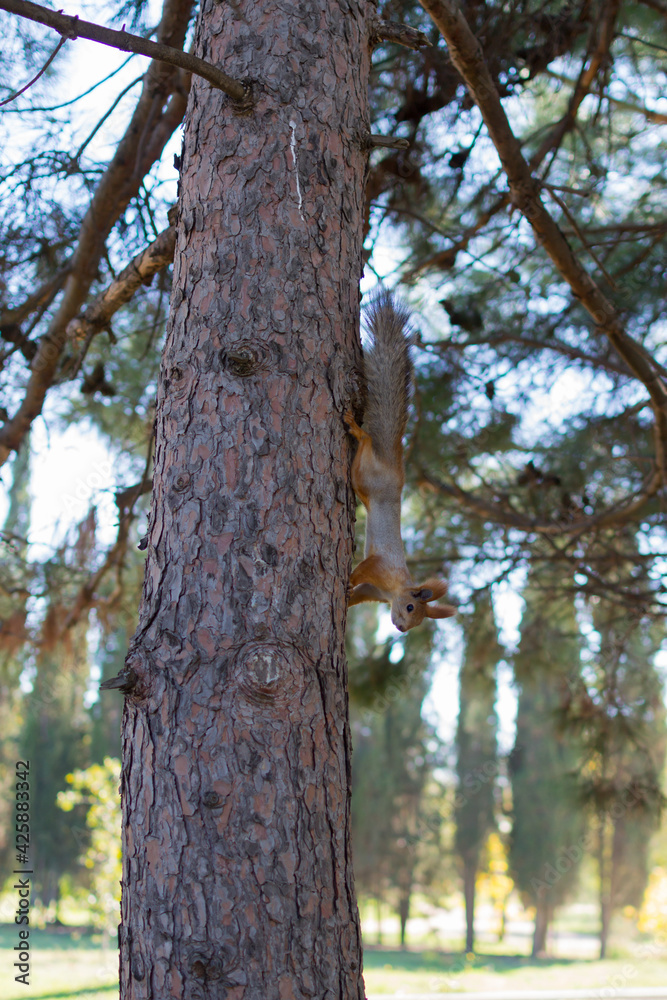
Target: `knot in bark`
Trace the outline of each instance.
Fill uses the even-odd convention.
[[[173,490],[178,493],[183,493],[189,488],[191,481],[191,476],[187,473],[179,473],[174,482]]]
[[[246,701],[253,705],[255,710],[262,705],[273,710],[285,705],[290,698],[295,696],[295,678],[294,661],[297,656],[296,650],[275,642],[251,642],[241,648],[237,656],[234,671],[234,675],[240,690]]]
[[[209,809],[219,808],[223,805],[224,801],[221,795],[214,791],[208,791],[203,794],[202,801],[204,806]]]
[[[176,396],[183,396],[186,392],[188,388],[190,367],[187,363],[179,362],[170,367],[165,378],[165,390]]]
[[[239,343],[232,348],[221,352],[221,361],[223,368],[227,370],[230,375],[241,378],[252,376],[266,367],[257,348],[246,343]]]

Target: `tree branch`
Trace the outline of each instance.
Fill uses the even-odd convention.
[[[507,194],[503,194],[493,202],[491,206],[480,214],[477,219],[452,245],[415,265],[403,275],[403,280],[407,283],[414,282],[424,271],[434,268],[449,270],[454,267],[458,254],[466,250],[473,239],[491,220],[498,213],[510,202]]]
[[[551,337],[547,340],[511,333],[504,333],[496,335],[491,334],[487,337],[480,337],[475,339],[468,337],[464,342],[450,341],[440,344],[430,345],[442,353],[450,349],[463,350],[470,346],[481,345],[494,347],[507,343],[514,343],[531,348],[557,353],[565,356],[628,378],[633,374],[626,366],[614,363],[603,357],[595,356],[568,344],[557,338]]]
[[[422,469],[418,475],[418,483],[457,502],[462,507],[475,514],[495,523],[527,532],[546,536],[579,535],[595,529],[618,526],[629,521],[660,488],[662,481],[658,471],[654,473],[640,490],[597,515],[569,520],[555,521],[533,518],[491,501],[486,500],[464,490],[456,484],[447,484],[436,478],[426,471]]]
[[[171,226],[160,233],[158,237],[135,257],[109,286],[93,300],[82,315],[70,321],[67,327],[67,338],[73,341],[89,343],[92,338],[106,327],[114,313],[130,300],[140,286],[149,284],[154,274],[166,267],[173,261],[176,233],[175,227]]]
[[[371,27],[371,43],[374,47],[382,41],[392,42],[415,50],[419,50],[432,47],[430,40],[422,31],[401,23],[378,20]]]
[[[252,106],[249,86],[228,76],[216,67],[184,51],[125,32],[105,28],[96,24],[44,8],[27,0],[0,0],[0,8],[45,25],[57,31],[66,39],[85,38],[108,46],[142,55],[179,67],[204,78],[213,86],[229,95],[235,103],[247,109]]]
[[[131,120],[95,192],[81,224],[62,298],[45,335],[40,339],[22,401],[14,415],[0,428],[0,466],[19,447],[33,420],[41,411],[46,395],[56,376],[62,352],[67,341],[66,330],[68,324],[79,312],[95,279],[99,262],[111,230],[139,189],[144,174],[159,157],[166,143],[183,118],[188,95],[182,91],[188,77],[163,62],[152,62],[144,78],[142,92]],[[194,0],[165,0],[157,37],[177,45],[183,45]],[[172,94],[163,113],[164,101]]]
[[[149,474],[153,451],[154,433],[150,433],[145,466],[141,480],[132,487],[117,492],[115,498],[119,513],[118,530],[116,540],[107,552],[101,565],[80,588],[75,600],[66,617],[60,632],[61,637],[79,621],[84,613],[94,604],[99,602],[95,592],[100,583],[109,570],[116,566],[117,572],[117,585],[114,593],[109,600],[110,605],[116,597],[122,593],[122,572],[132,523],[136,516],[134,507],[139,497],[152,491],[152,480]]]
[[[20,306],[4,309],[0,314],[0,330],[4,327],[19,324],[25,320],[33,311],[51,302],[63,285],[71,269],[71,262],[67,262],[54,276],[49,279],[27,298]]]
[[[551,149],[559,146],[566,134],[573,128],[579,108],[589,92],[598,72],[608,56],[613,37],[614,28],[620,6],[620,0],[612,0],[603,6],[603,14],[598,33],[597,41],[589,60],[584,62],[570,99],[566,113],[547,136],[531,160],[531,166],[533,170],[537,168]]]
[[[652,122],[659,124],[667,124],[667,114],[663,114],[649,109],[637,103],[633,103],[616,98],[606,94],[605,96],[607,101],[614,106],[626,111],[640,115]],[[561,73],[556,72],[550,69],[545,70],[546,75],[563,83],[568,84],[576,88],[578,82]]]
[[[608,53],[613,34],[613,28],[619,4],[617,0],[607,7],[598,35],[598,39],[590,59],[585,58],[577,81],[569,81],[574,87],[566,113],[551,129],[529,161],[531,171],[536,171],[551,150],[558,147],[567,133],[571,130],[574,125],[579,107],[588,93],[598,71]],[[509,196],[503,193],[466,233],[463,237],[452,246],[421,263],[407,273],[404,278],[408,282],[415,279],[423,270],[436,267],[447,269],[453,267],[458,253],[467,248],[472,238],[499,212],[508,204]],[[433,16],[426,4],[422,4],[429,13]],[[554,76],[558,75],[547,70],[548,75]]]
[[[454,0],[419,0],[435,22],[447,42],[451,58],[479,108],[507,176],[512,200],[529,222],[541,244],[576,297],[588,311],[620,356],[646,388],[651,398],[655,417],[654,429],[656,474],[641,495],[643,502],[664,483],[667,460],[667,390],[649,354],[627,334],[622,325],[619,314],[578,260],[564,235],[541,201],[539,183],[532,175],[530,167],[524,158],[518,141],[512,131],[479,44]],[[617,0],[608,7],[617,7]]]
[[[369,134],[367,141],[369,148],[387,148],[399,150],[409,149],[410,144],[409,140],[401,137],[387,136],[379,134]]]
[[[58,53],[67,40],[67,37],[62,37],[37,74],[26,84],[19,90],[2,101],[0,101],[0,108],[13,101],[32,86],[41,77]]]
[[[667,18],[667,5],[659,0],[640,0],[640,3],[661,14]]]

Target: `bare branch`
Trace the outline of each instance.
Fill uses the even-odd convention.
[[[390,136],[386,136],[379,134],[369,134],[368,141],[369,148],[387,148],[401,150],[410,148],[410,142],[406,138]]]
[[[600,68],[608,57],[609,51],[613,38],[614,27],[620,6],[620,0],[612,0],[603,6],[603,13],[598,32],[597,40],[590,57],[585,59],[565,114],[547,136],[530,162],[532,170],[536,170],[551,149],[558,147],[567,133],[573,128],[579,109],[584,99],[588,94]]]
[[[18,324],[22,322],[36,309],[49,304],[62,287],[71,268],[71,263],[69,262],[35,291],[19,306],[3,310],[0,314],[0,330],[4,327]]]
[[[661,14],[667,18],[667,5],[659,0],[640,0],[640,3]]]
[[[60,636],[64,637],[65,633],[80,621],[84,613],[92,606],[100,602],[96,594],[96,589],[109,571],[115,567],[117,572],[116,588],[107,603],[111,605],[122,592],[122,572],[132,523],[136,516],[134,508],[139,497],[151,491],[152,483],[149,473],[152,457],[154,438],[152,433],[148,443],[147,457],[142,479],[134,486],[116,493],[116,502],[119,514],[118,530],[116,540],[108,550],[102,563],[98,568],[81,587],[61,627]]]
[[[586,239],[575,217],[567,205],[560,197],[553,186],[545,184],[544,187],[547,188],[553,199],[559,206],[572,226],[584,249],[591,257],[606,280],[611,288],[617,290],[617,283],[607,270],[597,254],[593,250]]]
[[[132,88],[142,81],[143,77],[141,76],[136,78],[130,83],[119,93],[105,113],[97,122],[92,130],[80,145],[71,158],[72,169],[78,166],[78,162],[83,153],[99,130],[111,115],[121,101]]]
[[[419,50],[432,47],[429,38],[419,30],[397,22],[378,20],[373,25],[371,29],[371,44],[375,46],[382,41],[392,42],[415,50]]]
[[[118,74],[128,65],[134,54],[131,54],[128,58],[109,74],[77,96],[60,104],[43,107],[28,107],[17,109],[8,109],[5,113],[14,113],[23,114],[37,112],[46,113],[61,109],[72,105],[91,93],[100,86]]]
[[[420,274],[427,270],[434,268],[448,270],[454,267],[458,254],[466,250],[473,239],[491,220],[499,212],[510,202],[508,194],[503,194],[493,202],[489,208],[480,214],[475,222],[449,247],[420,262],[408,270],[403,276],[403,280],[408,283],[415,281]]]
[[[456,484],[447,484],[422,469],[418,478],[419,484],[456,501],[462,507],[486,520],[522,531],[551,537],[583,534],[595,529],[619,526],[633,519],[646,502],[659,491],[662,481],[657,471],[650,477],[641,489],[599,514],[555,521],[533,518],[518,512],[498,502],[487,500],[461,488]]]
[[[25,92],[41,77],[58,53],[67,40],[67,37],[62,37],[44,64],[36,75],[26,84],[19,90],[2,101],[0,101],[0,107],[1,107],[13,101],[18,97]]]
[[[606,100],[615,107],[643,116],[647,120],[659,124],[667,124],[667,115],[649,109],[638,103],[633,103],[616,98],[606,94]],[[546,75],[563,83],[576,87],[578,82],[563,74],[549,69],[545,70]]]
[[[568,344],[551,335],[548,340],[544,340],[524,335],[503,332],[498,334],[491,334],[487,337],[472,338],[468,336],[464,342],[449,340],[445,342],[431,345],[432,349],[442,353],[454,349],[462,351],[470,346],[481,345],[494,347],[507,343],[515,343],[530,348],[557,353],[575,360],[579,360],[594,367],[600,368],[628,378],[634,374],[624,365],[615,363],[606,358],[589,354],[582,350]]]
[[[131,261],[111,284],[90,304],[82,315],[70,321],[67,327],[67,336],[70,340],[89,343],[93,336],[106,328],[114,313],[130,300],[140,286],[149,284],[154,274],[166,267],[173,261],[176,231],[173,225],[166,229]]]
[[[184,51],[125,32],[105,28],[96,24],[44,8],[27,0],[0,0],[0,8],[45,25],[57,31],[66,39],[86,38],[108,46],[146,56],[179,67],[204,78],[213,86],[229,95],[235,103],[247,109],[252,106],[249,86],[228,76],[216,67]]]

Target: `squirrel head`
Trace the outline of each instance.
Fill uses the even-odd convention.
[[[430,579],[422,584],[414,584],[401,590],[393,599],[391,605],[391,619],[396,628],[401,632],[405,632],[421,623],[425,617],[435,619],[451,617],[456,614],[456,608],[449,605],[438,606],[429,604],[445,595],[447,587],[444,581],[440,579]]]

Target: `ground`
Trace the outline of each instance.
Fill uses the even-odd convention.
[[[652,986],[664,988],[662,995],[667,997],[667,950],[630,933],[627,926],[621,923],[612,944],[612,957],[604,962],[580,955],[594,953],[594,908],[572,907],[563,915],[551,943],[557,954],[533,962],[528,956],[530,924],[524,920],[511,921],[507,941],[498,944],[490,928],[480,934],[479,953],[467,956],[460,952],[460,936],[448,937],[448,931],[460,917],[444,917],[436,926],[416,920],[409,927],[412,946],[403,952],[394,945],[396,926],[392,920],[383,920],[384,947],[372,945],[378,928],[366,920],[365,977],[369,998],[400,994],[452,994],[506,991],[550,990],[594,990],[598,996],[622,997],[627,989]],[[101,938],[84,929],[31,929],[31,982],[29,988],[14,981],[16,927],[6,924],[0,926],[0,1000],[113,1000],[117,995],[117,952],[102,947]],[[566,947],[574,957],[565,955]]]

